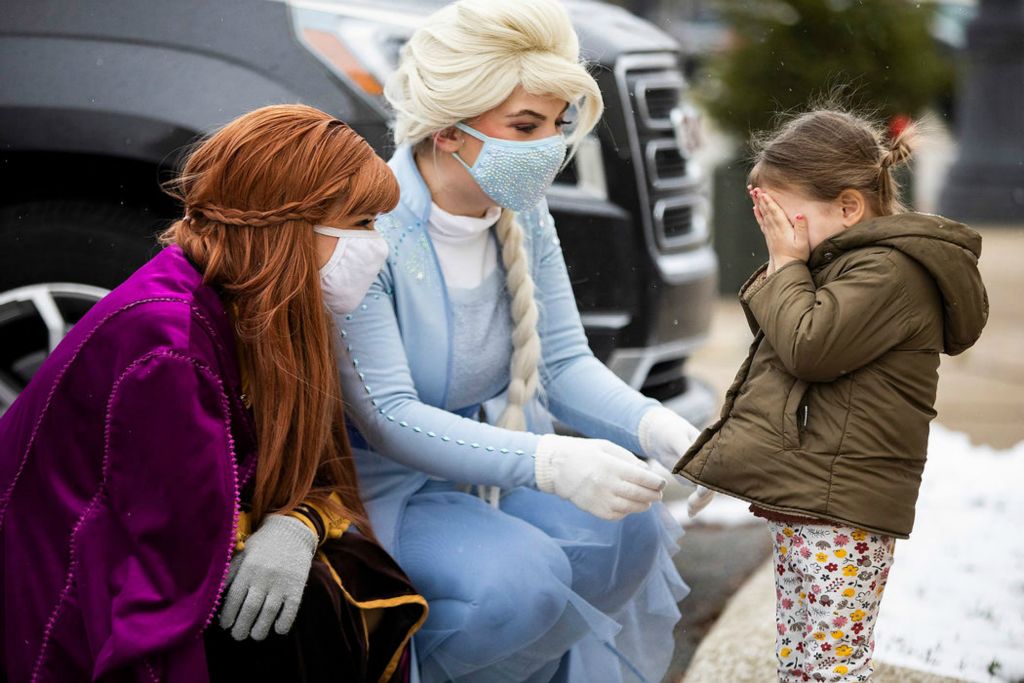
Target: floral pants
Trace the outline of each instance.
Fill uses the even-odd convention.
[[[779,680],[787,682],[804,681],[868,681],[872,675],[871,660],[874,647],[873,632],[881,599],[893,560],[894,538],[849,528],[825,524],[788,525],[769,521],[769,528],[774,540],[777,630],[776,650]]]

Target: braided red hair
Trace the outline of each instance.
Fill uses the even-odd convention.
[[[333,347],[333,322],[323,303],[312,225],[327,215],[371,215],[390,210],[398,201],[398,185],[389,169],[361,137],[340,121],[314,108],[298,105],[264,107],[232,121],[195,148],[169,191],[186,205],[186,216],[163,234],[164,243],[176,242],[203,269],[206,280],[218,288],[234,313],[240,365],[250,384],[259,451],[252,506],[254,524],[267,512],[289,510],[307,498],[332,508],[328,495],[339,492],[348,515],[366,534],[371,532],[359,494],[344,422],[342,397]]]

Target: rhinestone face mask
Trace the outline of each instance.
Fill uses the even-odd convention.
[[[470,166],[455,152],[455,157],[473,177],[484,192],[500,206],[518,212],[533,208],[541,199],[553,181],[565,158],[566,144],[564,136],[560,134],[534,141],[514,141],[490,137],[463,123],[456,123],[456,127],[482,141],[483,145],[474,164]]]

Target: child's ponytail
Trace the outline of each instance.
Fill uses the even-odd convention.
[[[893,214],[903,212],[905,208],[900,201],[898,184],[893,175],[893,170],[903,164],[908,164],[912,155],[914,142],[916,138],[916,128],[912,125],[908,125],[883,143],[879,166],[878,196],[881,206],[886,213]]]

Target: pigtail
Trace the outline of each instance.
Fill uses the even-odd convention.
[[[914,141],[916,137],[916,128],[912,125],[908,125],[880,145],[878,193],[880,204],[891,214],[901,213],[907,210],[899,199],[900,189],[898,181],[893,177],[893,169],[909,162],[912,155]]]

